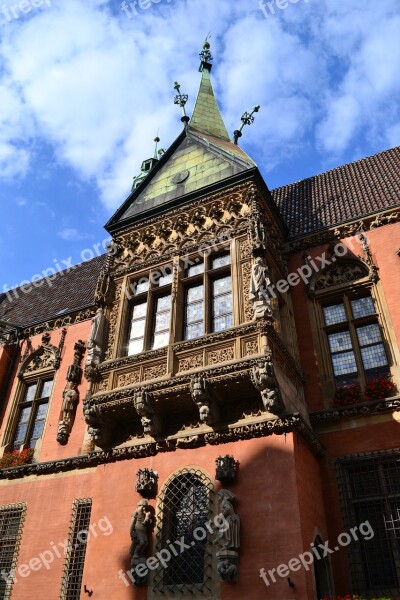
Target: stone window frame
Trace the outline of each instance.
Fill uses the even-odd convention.
[[[41,437],[38,439],[34,448],[35,452],[35,457],[40,450],[44,436],[46,431],[52,404],[54,396],[54,392],[56,384],[56,370],[53,368],[37,372],[29,373],[29,375],[23,375],[19,378],[12,403],[12,407],[3,439],[3,452],[13,451],[14,439],[18,425],[21,412],[21,407],[28,386],[38,382],[44,382],[51,379],[53,380],[53,387],[48,402],[48,407]],[[22,449],[26,449],[30,447],[27,442],[28,432],[34,425],[33,415],[35,411],[32,411],[30,422]]]
[[[332,401],[337,387],[331,357],[324,316],[323,307],[337,303],[341,303],[345,294],[353,300],[368,295],[372,297],[376,310],[373,319],[379,324],[388,362],[387,372],[395,376],[399,373],[397,367],[398,362],[396,341],[390,323],[390,315],[385,300],[381,282],[373,280],[367,275],[357,280],[340,284],[325,289],[308,291],[309,301],[309,309],[312,333],[319,368],[320,380],[324,402],[327,407],[332,405]],[[363,388],[366,383],[365,373],[358,373],[358,381]]]

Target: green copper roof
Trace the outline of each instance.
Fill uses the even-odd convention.
[[[202,77],[198,94],[194,110],[188,127],[195,131],[217,137],[225,140],[230,141],[229,135],[223,120],[216,100],[214,94],[210,76],[210,72],[208,68],[204,67],[202,73]]]

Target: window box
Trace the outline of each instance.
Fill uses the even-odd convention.
[[[345,386],[339,387],[336,391],[334,398],[334,405],[339,407],[348,406],[361,403],[363,401],[363,397],[361,387],[359,383]]]
[[[4,453],[3,457],[0,458],[0,469],[8,468],[12,467],[21,466],[26,464],[30,464],[33,462],[34,450],[33,448],[29,448],[23,450],[20,452],[16,450],[9,452]]]
[[[384,399],[395,394],[395,385],[390,374],[367,381],[364,393],[361,389],[360,384],[355,384],[339,387],[336,391],[334,398],[334,405],[340,407],[357,404],[363,402],[367,402]]]

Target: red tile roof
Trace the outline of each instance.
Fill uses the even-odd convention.
[[[400,205],[400,147],[397,147],[369,157],[334,169],[301,181],[278,188],[272,191],[272,195],[289,229],[290,237],[309,233],[350,220],[358,218],[379,211]]]
[[[50,282],[51,286],[44,280],[43,286],[37,287],[31,286],[30,291],[25,293],[21,288],[16,288],[14,292],[0,295],[0,319],[7,321],[15,325],[24,326],[24,327],[49,320],[61,314],[65,314],[94,304],[94,294],[100,270],[105,263],[106,255],[102,255],[89,261],[81,263],[72,269],[60,272]]]

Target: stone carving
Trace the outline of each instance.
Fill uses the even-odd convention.
[[[101,360],[105,335],[105,329],[106,321],[102,307],[98,307],[95,315],[92,320],[92,324],[88,342],[88,352],[86,360],[86,366],[97,366]]]
[[[216,479],[222,483],[233,482],[236,477],[237,467],[237,463],[233,456],[227,455],[223,456],[219,456],[216,460]]]
[[[110,274],[108,264],[101,269],[97,283],[94,300],[96,305],[102,307],[110,305],[112,303],[114,292],[114,286],[113,281]]]
[[[143,427],[144,433],[153,437],[157,435],[161,432],[162,426],[161,419],[155,412],[151,399],[150,393],[141,389],[135,391],[134,399],[134,403],[136,411],[141,418],[141,422]]]
[[[259,348],[258,344],[258,340],[250,340],[245,342],[245,355],[248,356],[258,354]]]
[[[234,359],[234,351],[233,347],[228,347],[230,348],[225,348],[217,349],[208,353],[208,364],[211,365],[217,364]]]
[[[284,411],[284,405],[281,396],[278,383],[274,371],[272,355],[266,355],[265,359],[258,361],[257,365],[254,366],[251,372],[251,379],[254,386],[260,393],[265,410],[277,415],[281,415]]]
[[[351,282],[368,276],[368,272],[365,266],[361,263],[352,262],[342,263],[337,262],[334,266],[328,268],[319,275],[315,282],[314,290],[321,290],[329,287]]]
[[[157,472],[146,468],[137,470],[136,485],[136,491],[140,494],[145,498],[155,498],[157,492],[158,476]]]
[[[179,359],[179,372],[187,371],[193,369],[204,366],[203,365],[203,355],[202,353],[200,354],[196,354],[188,357],[182,358]]]
[[[249,298],[253,306],[253,319],[263,318],[267,316],[272,316],[272,312],[270,299],[268,296],[267,288],[271,285],[271,281],[269,277],[269,269],[265,264],[265,260],[261,255],[257,255],[254,260],[254,263],[252,267],[249,294]]]
[[[74,346],[74,363],[69,366],[67,373],[67,384],[63,392],[63,400],[59,420],[56,439],[62,445],[66,445],[68,441],[75,420],[76,410],[79,400],[79,394],[78,387],[82,380],[82,371],[81,364],[85,350],[85,345],[83,341],[79,340]]]
[[[225,489],[221,489],[218,494],[219,502],[219,514],[223,516],[223,523],[218,530],[213,542],[218,544],[220,548],[217,552],[217,569],[221,581],[233,581],[237,580],[240,543],[240,517],[234,512],[233,503],[235,496],[231,491]]]
[[[136,369],[138,370],[133,370],[127,373],[125,373],[118,375],[117,384],[118,388],[122,387],[126,387],[126,386],[135,384],[140,382],[140,370]]]
[[[89,395],[89,399],[86,399],[83,406],[83,412],[86,424],[88,425],[88,434],[95,445],[104,448],[109,447],[111,442],[111,435],[109,429],[106,427],[100,414],[99,407],[92,402]]]
[[[41,344],[36,350],[32,351],[32,348],[29,342],[18,372],[19,379],[23,378],[24,374],[28,373],[32,373],[46,368],[50,368],[56,370],[59,368],[61,361],[61,357],[65,341],[67,330],[63,327],[61,334],[60,341],[58,347],[51,344],[50,345],[51,337],[49,332],[45,332],[42,337]]]
[[[211,405],[212,400],[211,393],[211,386],[208,380],[201,376],[193,376],[190,381],[190,390],[192,398],[198,407],[199,411],[200,421],[212,425],[214,422],[214,416],[212,412]]]
[[[166,364],[162,363],[164,364],[159,364],[144,368],[144,380],[146,381],[160,377],[164,376],[167,372],[167,368]]]
[[[379,278],[378,271],[378,267],[376,266],[370,249],[368,237],[364,233],[360,233],[359,237],[364,253],[364,259],[366,263],[369,267],[370,273],[370,278],[373,283],[377,282]]]
[[[142,499],[138,503],[137,507],[132,517],[130,529],[131,545],[130,549],[131,561],[131,566],[135,573],[135,577],[134,581],[135,585],[144,585],[147,581],[147,576],[142,577],[137,574],[136,568],[138,565],[146,563],[145,553],[149,544],[149,532],[153,524],[153,519],[146,499]]]
[[[249,295],[249,291],[251,282],[252,274],[252,266],[250,261],[246,261],[248,262],[243,263],[241,268],[242,272],[242,279],[244,302],[244,316],[246,321],[252,321],[254,317],[253,303],[250,299]]]
[[[117,325],[119,302],[121,298],[122,290],[122,284],[120,283],[116,285],[114,302],[109,319],[108,337],[107,348],[105,356],[105,360],[110,360],[113,356],[114,347],[116,339]]]

